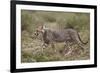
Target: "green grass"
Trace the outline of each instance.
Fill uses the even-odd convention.
[[[90,36],[89,37],[90,33],[89,35],[90,29],[90,14],[88,13],[83,13],[61,12],[55,12],[39,11],[34,11],[26,10],[22,10],[21,13],[21,23],[22,25],[21,30],[22,28],[21,41],[22,45],[21,46],[21,62],[25,63],[26,62],[39,62],[56,61],[63,61],[80,60],[86,60],[90,58],[90,51],[89,47],[90,43],[89,43],[85,46],[86,48],[83,52],[79,46],[75,44],[72,46],[70,46],[73,51],[72,53],[66,56],[65,55],[68,49],[67,46],[65,51],[64,44],[65,43],[55,43],[55,48],[52,48],[49,44],[49,46],[42,50],[41,44],[42,46],[43,41],[41,41],[41,36],[40,36],[36,38],[32,37],[34,36],[33,34],[36,29],[36,28],[38,25],[38,23],[45,23],[46,27],[53,29],[57,29],[58,28],[63,29],[67,28],[72,27],[78,31],[83,41],[87,41]],[[56,53],[55,51],[56,49]]]

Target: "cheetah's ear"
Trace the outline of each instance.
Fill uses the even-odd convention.
[[[44,29],[43,28],[43,25],[41,25],[37,28],[40,30]]]
[[[46,29],[46,27],[47,26],[43,25],[43,29]]]

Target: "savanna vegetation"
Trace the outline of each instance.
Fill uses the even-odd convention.
[[[90,54],[89,45],[91,43],[87,42],[89,43],[85,46],[86,48],[83,53],[79,46],[75,44],[76,45],[70,46],[73,50],[71,54],[65,56],[66,52],[67,52],[64,47],[64,43],[56,43],[56,51],[55,53],[54,48],[49,47],[51,46],[46,47],[42,52],[41,46],[43,43],[41,35],[37,37],[33,37],[35,36],[34,33],[37,27],[39,26],[38,23],[42,23],[45,24],[46,27],[53,29],[59,29],[57,28],[62,29],[73,28],[77,30],[80,36],[83,41],[87,41],[89,39],[90,35],[89,32],[90,34],[90,14],[88,13],[83,13],[67,12],[58,12],[42,11],[26,10],[21,10],[21,62],[25,63],[26,62],[39,62],[56,61],[63,61],[80,60],[86,60],[90,58]]]

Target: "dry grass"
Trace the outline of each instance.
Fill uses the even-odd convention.
[[[22,55],[21,59],[22,57],[22,62],[38,62],[53,61],[64,61],[79,60],[85,60],[89,59],[90,55],[89,56],[90,52],[89,47],[89,43],[85,46],[86,48],[83,52],[80,47],[76,44],[75,44],[72,46],[69,47],[73,50],[72,51],[70,54],[66,55],[68,53],[69,49],[68,47],[64,48],[65,43],[55,43],[55,48],[52,48],[49,44],[49,46],[42,50],[42,43],[44,42],[38,39],[33,39],[28,36],[25,37],[24,33],[22,36],[23,40],[22,41]],[[23,32],[26,34],[28,33]]]

